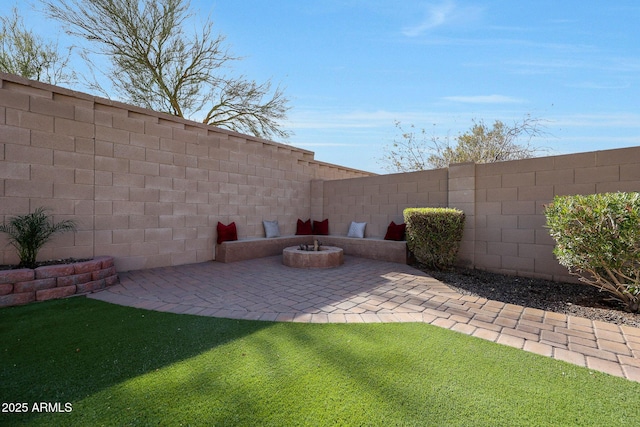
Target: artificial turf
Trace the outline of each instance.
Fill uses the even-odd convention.
[[[310,324],[243,321],[154,312],[113,305],[80,297],[68,299],[0,309],[0,395],[3,403],[27,403],[27,413],[0,413],[0,425],[157,425],[170,426],[229,425],[254,426],[323,425],[546,426],[571,425],[610,426],[639,425],[640,408],[637,402],[640,384],[425,324]],[[34,412],[44,401],[53,412]]]

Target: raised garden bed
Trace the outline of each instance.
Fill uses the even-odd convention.
[[[119,281],[112,256],[100,256],[90,260],[61,264],[46,265],[31,269],[26,268],[16,269],[0,270],[0,307],[4,307],[25,304],[35,301],[64,298],[77,294],[83,294],[97,291],[115,284]]]

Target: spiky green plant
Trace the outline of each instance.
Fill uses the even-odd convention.
[[[54,234],[76,230],[76,223],[72,220],[64,220],[54,224],[48,208],[39,207],[32,213],[12,217],[8,222],[0,225],[0,232],[6,233],[9,238],[9,243],[17,249],[20,260],[19,267],[30,268],[34,268],[37,266],[36,261],[38,253],[42,246],[50,240]]]

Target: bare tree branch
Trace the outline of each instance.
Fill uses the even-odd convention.
[[[136,105],[186,118],[201,120],[205,123],[267,138],[274,137],[286,138],[290,134],[281,128],[279,121],[287,117],[288,101],[280,87],[272,93],[270,81],[258,84],[243,77],[230,77],[221,71],[232,62],[239,60],[224,47],[225,36],[213,34],[213,24],[208,18],[201,30],[192,34],[185,31],[187,21],[194,16],[189,10],[189,0],[41,0],[49,16],[63,23],[68,33],[85,39],[99,46],[98,51],[111,61],[112,69],[105,73],[119,97]]]
[[[71,48],[64,54],[60,52],[57,42],[47,42],[25,27],[23,19],[19,16],[17,8],[14,7],[10,16],[0,16],[0,71],[18,75],[30,79],[58,85],[71,83],[77,80],[75,73],[68,67],[71,55]]]
[[[386,153],[381,160],[388,171],[395,172],[404,172],[448,167],[450,164],[467,162],[484,163],[521,159],[533,157],[544,149],[532,145],[532,139],[546,134],[540,120],[527,115],[520,121],[515,121],[510,127],[497,119],[491,129],[481,120],[473,120],[473,126],[466,132],[457,136],[453,145],[449,136],[441,137],[430,135],[422,128],[418,137],[411,124],[412,131],[406,132],[397,121],[396,126],[400,132],[400,139],[394,141],[393,146],[386,148]]]

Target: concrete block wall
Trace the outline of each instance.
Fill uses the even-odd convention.
[[[346,235],[351,221],[366,222],[365,237],[384,237],[387,227],[391,221],[403,223],[403,210],[408,207],[445,207],[448,202],[448,171],[444,169],[374,176],[361,178],[326,181],[319,183],[312,195],[312,200],[320,200],[318,193],[322,190],[322,213],[317,206],[314,211],[314,220],[329,219],[329,230],[331,234]]]
[[[555,244],[545,227],[544,206],[552,201],[555,195],[588,194],[623,191],[640,191],[640,147],[545,157],[515,161],[475,165],[475,227],[473,239],[475,243],[473,265],[478,268],[524,276],[539,277],[560,281],[575,281],[574,277],[569,275],[566,268],[559,264],[552,253]]]
[[[405,207],[451,207],[463,210],[466,216],[465,229],[457,262],[463,266],[528,277],[538,277],[559,281],[577,281],[557,261],[552,253],[555,243],[545,227],[544,206],[552,201],[555,195],[590,194],[602,192],[640,191],[640,147],[629,148],[484,164],[469,163],[452,165],[447,169],[319,182],[312,184],[313,219],[329,218],[330,233],[346,235],[350,221],[367,222],[366,237],[383,237],[390,221],[403,222],[402,213]]]
[[[403,222],[402,212],[407,206],[456,207],[465,211],[467,219],[459,260],[465,266],[513,274],[561,280],[574,280],[552,255],[554,243],[545,228],[544,206],[557,195],[640,190],[640,147],[486,164],[459,164],[446,169],[380,176],[315,160],[313,152],[199,124],[159,113],[0,73],[0,222],[43,205],[52,208],[55,220],[76,219],[79,231],[60,236],[41,250],[41,259],[112,255],[119,271],[213,260],[216,223],[236,221],[240,237],[263,237],[262,221],[278,219],[283,234],[294,234],[297,219],[329,220],[331,234],[346,235],[350,221],[367,222],[366,237],[383,237],[390,221]],[[0,236],[0,264],[18,263],[17,257],[4,236]]]
[[[312,206],[311,193],[312,181],[368,176],[369,173],[316,161],[313,152],[219,129],[167,115],[0,73],[0,221],[28,212],[39,206],[51,207],[55,221],[69,218],[78,221],[79,231],[58,236],[41,250],[40,259],[112,255],[119,271],[213,260],[217,222],[237,222],[239,237],[256,237],[264,235],[262,220],[279,220],[283,234],[294,234],[297,218],[309,218]],[[15,251],[7,245],[6,237],[0,235],[0,264],[18,263]]]

